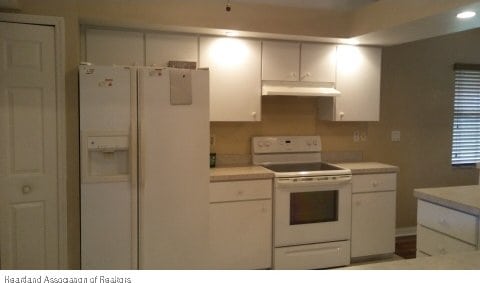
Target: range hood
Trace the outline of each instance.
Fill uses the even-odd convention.
[[[298,82],[280,82],[264,81],[262,84],[262,95],[267,96],[294,96],[317,97],[333,97],[341,94],[338,90],[334,88],[333,84],[314,83]]]

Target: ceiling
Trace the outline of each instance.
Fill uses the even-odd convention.
[[[354,10],[377,1],[379,0],[231,0],[230,2],[232,5],[236,2],[250,3],[257,4],[266,4],[276,6],[282,6],[312,9],[337,10],[341,10],[345,11]]]

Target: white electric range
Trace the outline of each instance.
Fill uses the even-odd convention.
[[[351,208],[351,184],[352,176],[350,170],[321,161],[321,141],[319,136],[273,136],[268,137],[253,137],[252,142],[252,151],[253,163],[274,171],[274,258],[273,265],[274,269],[314,269],[348,265],[350,260]]]

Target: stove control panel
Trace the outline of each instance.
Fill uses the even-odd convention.
[[[259,154],[264,153],[284,153],[293,152],[297,153],[306,152],[321,152],[321,141],[319,136],[271,136],[269,137],[252,137],[252,149],[253,153]]]

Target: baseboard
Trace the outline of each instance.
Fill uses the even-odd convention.
[[[396,228],[396,237],[409,236],[413,236],[417,234],[416,230],[416,226],[411,226],[409,227],[404,227]]]

